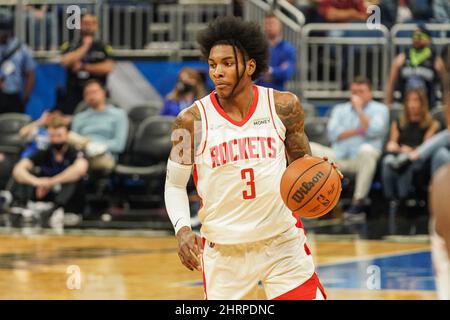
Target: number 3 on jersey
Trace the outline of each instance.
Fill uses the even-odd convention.
[[[246,181],[247,186],[249,186],[249,190],[245,190],[242,192],[243,196],[243,198],[247,200],[249,199],[253,199],[256,197],[255,188],[254,176],[254,172],[253,168],[249,168],[241,170],[241,176],[242,180]]]

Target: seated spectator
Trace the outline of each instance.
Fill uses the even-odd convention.
[[[126,144],[128,132],[128,119],[125,111],[114,106],[106,103],[106,91],[99,81],[92,79],[87,82],[84,91],[84,101],[89,105],[88,109],[77,114],[73,117],[72,126],[72,131],[75,133],[70,136],[69,142],[74,145],[80,150],[85,150],[90,162],[91,169],[104,169],[108,170],[112,169],[119,154],[124,151]]]
[[[167,96],[164,102],[164,105],[160,112],[160,115],[177,116],[179,112],[193,104],[195,100],[200,99],[206,95],[207,93],[205,86],[204,81],[200,72],[192,68],[183,68],[179,73],[175,87]]]
[[[432,176],[442,166],[450,161],[450,104],[448,104],[446,110],[447,129],[440,132],[415,149],[408,153],[399,156],[391,165],[395,169],[399,171],[405,170],[408,166],[413,165],[418,161],[425,161],[431,158],[431,170]]]
[[[50,142],[48,136],[47,127],[49,123],[53,121],[53,119],[58,118],[62,121],[69,127],[71,121],[69,117],[63,115],[60,110],[51,110],[43,113],[39,119],[30,123],[26,125],[20,129],[19,134],[21,138],[28,142],[27,146],[21,155],[22,158],[27,157],[34,153],[38,150],[46,150]]]
[[[394,97],[394,91],[397,87],[403,100],[406,92],[410,89],[421,89],[426,90],[430,108],[433,109],[436,105],[436,84],[440,77],[441,88],[445,88],[449,77],[445,69],[445,64],[441,56],[436,56],[431,47],[431,36],[429,31],[424,26],[420,26],[413,32],[413,47],[406,53],[401,53],[395,58],[391,67],[389,78],[386,89],[385,100],[385,104],[389,106],[393,103]],[[447,90],[443,90],[443,104],[445,105],[449,99]]]
[[[12,112],[21,113],[25,113],[25,107],[31,95],[34,86],[35,76],[35,69],[36,65],[31,53],[27,46],[20,42],[13,34],[13,22],[12,17],[7,14],[0,12],[0,114]]]
[[[435,22],[440,23],[450,23],[450,1],[446,0],[433,0],[433,15]]]
[[[379,158],[381,154],[385,136],[388,130],[389,115],[388,108],[383,104],[372,100],[372,94],[369,80],[359,77],[351,82],[351,101],[337,105],[333,109],[327,127],[328,136],[332,144],[331,148],[312,142],[310,143],[313,156],[327,156],[331,161],[335,162],[343,173],[356,173],[356,184],[351,206],[344,214],[344,218],[355,220],[361,220],[365,219],[364,201],[368,196]]]
[[[272,88],[281,91],[285,90],[285,83],[294,77],[296,66],[296,48],[290,43],[283,39],[282,30],[282,23],[274,13],[270,12],[265,16],[264,23],[264,29],[269,43],[270,57],[268,71],[264,73],[262,77],[257,84],[263,86]]]
[[[44,226],[48,226],[48,223],[53,224],[54,218],[68,211],[74,213],[82,213],[83,206],[81,180],[86,173],[88,168],[88,163],[84,157],[83,153],[76,150],[67,144],[68,130],[66,124],[58,119],[53,119],[48,126],[48,130],[50,145],[44,150],[39,150],[27,157],[20,160],[14,168],[13,173],[13,177],[16,183],[12,189],[12,193],[16,202],[22,205],[26,205],[28,201],[51,202],[54,204],[44,213],[42,213]]]
[[[98,28],[97,19],[95,15],[91,14],[84,14],[81,20],[80,39],[72,43],[64,43],[61,47],[62,52],[61,63],[67,71],[66,82],[66,97],[64,106],[60,106],[64,114],[72,115],[76,107],[83,99],[83,88],[88,80],[95,79],[105,87],[108,75],[113,69],[114,63],[111,57],[112,50],[110,46],[95,38]]]
[[[406,171],[399,172],[391,167],[391,163],[395,163],[397,157],[403,154],[408,154],[424,142],[430,139],[439,129],[440,125],[438,121],[433,120],[428,108],[428,102],[425,92],[421,90],[413,89],[406,93],[404,108],[404,112],[399,118],[392,121],[391,126],[390,138],[386,146],[387,155],[383,158],[382,177],[382,182],[385,197],[390,201],[390,209],[392,213],[396,213],[400,202],[406,199],[410,194],[412,190],[413,175],[422,169],[422,163],[416,162],[414,166],[409,166]]]
[[[381,0],[379,4],[381,11],[381,18],[382,22],[386,27],[391,28],[394,24],[405,23],[421,23],[429,21],[432,17],[432,9],[430,0]]]
[[[346,22],[365,21],[368,16],[367,9],[365,5],[364,0],[316,0],[319,15],[323,20],[323,22],[328,22],[332,23],[337,22]]]

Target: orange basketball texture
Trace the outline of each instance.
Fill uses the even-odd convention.
[[[341,191],[341,180],[338,173],[329,162],[317,157],[307,156],[296,160],[290,164],[283,174],[280,185],[280,192],[283,200],[287,207],[300,217],[309,218],[317,218],[324,215],[333,209],[338,202]]]

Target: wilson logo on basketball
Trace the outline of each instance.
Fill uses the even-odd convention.
[[[307,182],[303,182],[300,188],[297,189],[297,190],[292,197],[292,199],[298,203],[301,203],[308,194],[311,189],[313,189],[316,184],[325,176],[323,172],[319,171],[311,180]]]

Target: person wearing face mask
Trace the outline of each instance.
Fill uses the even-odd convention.
[[[35,76],[35,71],[36,64],[29,49],[14,36],[13,31],[13,18],[7,14],[0,12],[0,114],[12,112],[21,113],[25,113],[25,107],[31,95],[34,86]]]
[[[70,146],[67,142],[69,131],[65,122],[55,117],[48,125],[48,133],[50,144],[45,150],[39,150],[18,162],[13,170],[13,176],[15,183],[12,192],[16,205],[25,206],[30,201],[49,202],[53,205],[46,212],[45,216],[42,221],[44,226],[48,226],[53,214],[60,214],[68,211],[78,213],[82,213],[83,208],[81,179],[86,175],[88,168],[88,163],[83,153]]]
[[[436,56],[431,46],[432,39],[429,30],[423,25],[419,25],[413,34],[412,38],[413,46],[405,53],[401,53],[394,59],[387,84],[385,98],[385,104],[389,106],[394,102],[394,90],[398,89],[401,94],[401,99],[404,99],[405,93],[410,89],[422,89],[426,91],[430,110],[436,106],[436,84],[440,78],[441,84],[441,88],[443,93],[442,104],[445,105],[449,102],[448,92],[445,88],[449,80],[448,72],[447,74],[444,61],[441,56]]]
[[[80,39],[72,43],[65,42],[61,47],[62,54],[61,59],[61,64],[67,71],[65,103],[61,110],[66,114],[73,114],[77,104],[83,100],[83,89],[88,80],[95,79],[105,86],[108,74],[114,69],[114,63],[111,58],[112,50],[110,46],[95,38],[98,31],[98,25],[96,16],[87,12],[81,19]]]
[[[164,102],[164,105],[160,112],[161,115],[176,116],[184,109],[192,105],[195,100],[203,97],[207,94],[203,80],[200,72],[192,68],[183,68],[180,72],[175,87],[167,96]]]

